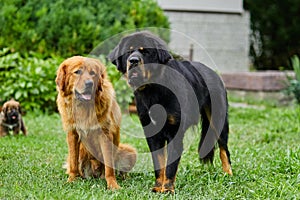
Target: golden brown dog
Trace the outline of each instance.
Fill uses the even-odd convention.
[[[78,176],[84,177],[91,176],[105,176],[108,189],[119,189],[116,179],[115,174],[115,169],[121,172],[127,172],[132,169],[136,161],[136,151],[133,147],[124,144],[120,144],[120,132],[121,114],[120,109],[115,99],[115,94],[112,85],[108,80],[104,65],[99,61],[95,59],[78,56],[74,56],[65,60],[58,68],[56,80],[58,95],[57,102],[58,108],[62,118],[63,128],[67,132],[68,154],[67,172],[69,176],[68,181],[71,182]]]
[[[17,135],[20,131],[20,129],[23,133],[23,135],[26,135],[27,133],[24,123],[22,119],[20,104],[20,103],[14,100],[14,99],[8,100],[10,101],[5,102],[2,108],[2,110],[0,114],[0,137],[5,136],[9,134],[9,131],[12,131],[14,135]]]

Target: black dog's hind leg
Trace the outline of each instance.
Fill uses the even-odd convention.
[[[220,151],[220,158],[222,162],[222,165],[223,171],[230,175],[232,175],[230,156],[230,155],[227,144],[228,140],[229,127],[228,120],[228,114],[226,113],[225,119],[221,131],[217,130],[211,118],[211,113],[209,108],[205,108],[201,111],[202,117],[202,133],[201,138],[198,149],[200,159],[204,161],[205,162],[210,161],[211,163],[213,162],[214,152],[214,145],[217,139],[219,145]],[[200,149],[203,148],[207,148],[206,150],[207,154],[203,156],[201,156]],[[208,139],[208,144],[203,144],[204,140],[206,138],[208,131],[211,134]],[[204,146],[202,145],[208,145],[206,146],[202,147]],[[220,131],[221,133],[219,136]]]
[[[214,145],[210,145],[212,146],[207,148],[209,148],[211,148],[205,151],[206,153],[202,155],[202,153],[200,153],[200,149],[202,148],[206,148],[206,147],[202,146],[207,144],[203,144],[205,138],[206,138],[210,125],[210,113],[208,113],[204,110],[206,109],[202,109],[201,112],[202,121],[201,138],[198,147],[198,152],[200,160],[204,162],[205,163],[209,163],[207,162],[213,163],[214,155]]]
[[[226,118],[225,120],[223,129],[219,138],[218,141],[219,146],[220,150],[220,158],[222,162],[222,165],[223,171],[230,175],[232,175],[231,163],[230,158],[230,153],[228,149],[227,142],[228,144],[228,136],[229,130],[228,117],[226,114]]]

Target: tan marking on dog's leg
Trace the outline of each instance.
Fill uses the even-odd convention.
[[[162,192],[164,191],[163,184],[164,186],[164,182],[166,178],[166,154],[165,149],[163,153],[164,154],[158,155],[158,158],[160,167],[160,171],[159,176],[156,180],[155,182],[155,186],[152,189],[153,192]]]
[[[220,147],[220,156],[222,164],[223,171],[230,175],[233,175],[230,163],[229,164],[229,160],[227,156],[226,151],[223,147]],[[214,131],[217,136],[217,132],[216,128],[215,128],[211,118],[211,113],[208,108],[205,108],[205,111],[210,122],[210,125]]]
[[[168,115],[167,119],[168,119],[169,124],[174,125],[176,124],[176,117],[173,115]]]
[[[175,192],[175,188],[174,183],[175,183],[176,175],[174,179],[169,179],[165,178],[163,188],[162,186],[162,191],[160,192],[164,193],[168,193],[168,192],[173,194]]]
[[[220,147],[220,158],[222,162],[222,165],[223,171],[230,175],[233,175],[230,163],[229,164],[229,160],[227,156],[226,152],[224,148]]]
[[[162,168],[161,170],[160,168],[160,173],[158,178],[157,178],[155,182],[155,186],[152,189],[153,192],[163,192],[163,188],[165,177],[165,172],[166,168]]]

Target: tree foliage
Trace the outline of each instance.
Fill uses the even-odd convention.
[[[300,19],[299,15],[300,11],[300,0],[284,0],[286,1],[278,0],[245,0],[245,8],[249,10],[251,14],[251,23],[252,35],[250,51],[254,64],[257,69],[278,69],[282,66],[288,66],[288,69],[292,69],[292,65],[289,62],[291,57],[294,55],[300,56],[300,41],[299,37],[300,33]]]
[[[65,57],[77,54],[87,54],[96,46],[104,40],[122,31],[144,27],[160,27],[169,28],[169,23],[162,11],[154,0],[122,0],[103,0],[99,1],[89,0],[69,0],[71,1],[59,0],[55,1],[49,0],[29,0],[25,1],[21,0],[4,0],[0,2],[0,22],[1,26],[0,43],[0,48],[9,47],[21,53],[30,51],[34,51],[48,56],[53,54]]]

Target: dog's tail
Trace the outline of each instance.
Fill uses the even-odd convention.
[[[126,173],[130,171],[134,166],[136,162],[137,158],[137,153],[136,149],[131,146],[127,144],[122,144],[120,143],[118,148],[115,163],[115,167],[117,171],[119,171],[122,176],[126,175]]]

